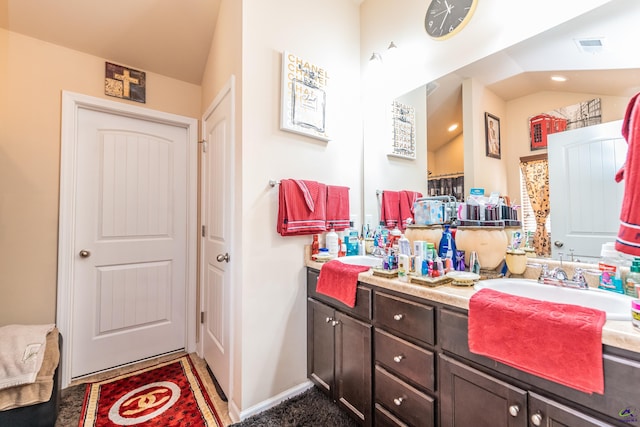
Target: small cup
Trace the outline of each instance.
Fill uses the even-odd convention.
[[[526,271],[527,263],[527,257],[524,251],[520,250],[512,250],[506,252],[505,260],[508,268],[511,273],[517,275],[522,275]]]

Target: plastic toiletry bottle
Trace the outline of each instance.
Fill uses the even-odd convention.
[[[635,298],[639,297],[637,296],[636,285],[640,283],[640,258],[635,258],[630,268],[630,271],[626,278],[624,289],[626,294]]]
[[[311,254],[314,255],[319,253],[319,245],[318,236],[319,235],[315,234],[313,235],[313,239],[311,247]]]
[[[443,232],[440,242],[438,252],[438,254],[442,259],[449,258],[453,259],[456,253],[456,248],[455,241],[450,231],[450,227],[447,223]]]
[[[329,254],[333,257],[338,257],[340,249],[339,238],[332,225],[330,231],[326,236],[325,239],[327,249],[329,250]]]
[[[410,242],[403,233],[401,235],[398,241],[399,250],[400,254],[411,256],[411,246]]]
[[[398,260],[398,279],[403,282],[408,282],[409,280],[408,274],[409,270],[409,258],[407,255],[401,254],[397,256]]]
[[[345,236],[346,250],[348,256],[354,255],[358,255],[359,251],[359,235],[358,231],[354,226],[353,220],[351,221],[347,236]]]

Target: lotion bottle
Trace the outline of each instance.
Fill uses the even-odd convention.
[[[338,257],[340,249],[339,238],[332,225],[329,234],[328,232],[325,238],[326,246],[329,252],[332,257]]]

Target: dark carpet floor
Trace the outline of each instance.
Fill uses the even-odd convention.
[[[357,426],[356,422],[344,411],[335,404],[318,389],[314,387],[297,396],[293,397],[270,409],[247,419],[239,423],[233,424],[232,427],[301,427],[305,426],[324,427],[344,427]]]
[[[236,427],[304,427],[308,426],[319,427],[346,427],[357,426],[356,422],[344,411],[335,404],[318,389],[314,387],[296,396],[291,398],[272,408],[231,426]],[[63,390],[59,414],[55,427],[63,427],[78,426],[81,411],[84,397],[85,385],[79,385]]]

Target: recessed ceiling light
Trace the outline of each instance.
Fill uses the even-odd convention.
[[[567,78],[563,76],[557,75],[553,75],[555,76],[551,76],[551,80],[558,82],[563,82],[567,81]]]
[[[458,127],[458,124],[456,123],[449,126],[448,131],[451,132],[455,131]]]

